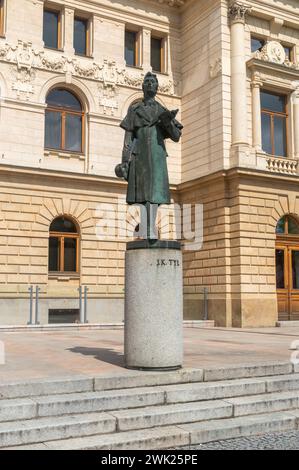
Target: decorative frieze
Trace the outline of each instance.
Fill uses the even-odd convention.
[[[18,41],[18,46],[13,46],[6,44],[0,48],[0,61],[16,64],[18,72],[22,74],[22,79],[19,77],[18,81],[29,83],[35,78],[32,73],[32,69],[36,69],[47,70],[53,72],[66,74],[70,82],[72,75],[82,78],[95,80],[101,82],[106,86],[109,85],[113,87],[120,86],[125,86],[135,88],[140,88],[142,84],[144,76],[143,70],[129,71],[126,68],[118,66],[115,61],[108,59],[104,60],[102,64],[80,59],[76,57],[67,57],[62,55],[46,53],[44,50],[35,50],[29,42]],[[168,78],[160,79],[159,92],[163,94],[174,95],[177,84]]]
[[[253,53],[254,58],[268,62],[275,63],[275,64],[284,65],[291,68],[299,69],[298,64],[291,62],[287,56],[283,46],[280,42],[271,40],[267,42],[259,52],[259,50]]]

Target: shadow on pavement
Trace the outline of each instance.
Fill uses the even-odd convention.
[[[96,359],[100,361],[108,363],[119,366],[124,367],[124,358],[123,354],[111,349],[99,348],[77,347],[73,347],[66,350],[71,351],[71,352],[88,356],[92,356]]]

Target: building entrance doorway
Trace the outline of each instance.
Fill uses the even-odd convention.
[[[276,242],[276,282],[278,306],[278,321],[299,320],[299,224],[296,218],[290,215],[286,215],[279,220],[276,230],[277,237]]]

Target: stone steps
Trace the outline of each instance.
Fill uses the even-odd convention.
[[[64,439],[48,441],[40,444],[16,446],[5,449],[9,450],[120,450],[139,450],[164,449],[177,448],[181,447],[185,449],[190,445],[197,445],[218,440],[249,436],[271,432],[278,432],[298,429],[299,410],[290,412],[283,412],[225,419],[218,419],[190,424],[181,424],[178,426],[167,426],[133,431],[121,432],[103,435],[94,435],[86,437]]]
[[[265,432],[297,429],[299,418],[299,375],[289,363],[198,370],[194,369],[165,373],[133,373],[110,377],[59,379],[0,385],[0,448],[64,449],[152,449],[180,447],[233,437],[252,435]]]

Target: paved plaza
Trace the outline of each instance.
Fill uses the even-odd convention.
[[[123,329],[118,329],[103,330],[73,331],[0,333],[0,341],[4,341],[5,351],[5,364],[0,366],[0,378],[1,382],[29,379],[74,376],[82,375],[86,376],[105,375],[129,373],[124,367],[123,348]],[[288,327],[284,328],[242,329],[201,328],[184,328],[184,367],[193,368],[250,364],[265,362],[286,361],[291,357],[291,346],[293,342],[299,340],[299,327]]]

